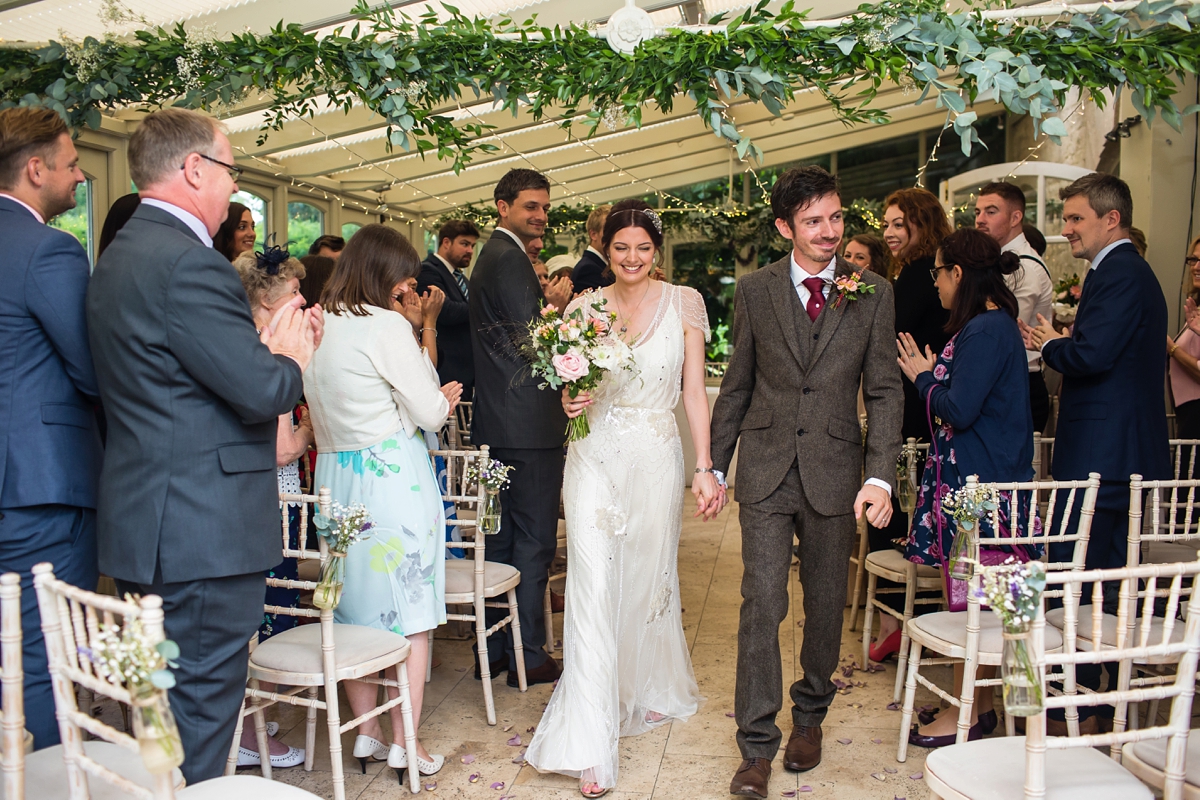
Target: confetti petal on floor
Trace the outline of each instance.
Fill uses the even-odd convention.
[[[508,739],[507,744],[510,746],[521,746],[522,742],[521,737],[519,734]]]
[[[841,738],[836,741],[843,745],[848,745],[852,743],[852,740],[848,738]]]
[[[892,711],[899,711],[901,707],[899,703],[893,702],[887,704],[887,710]]]
[[[781,797],[791,798],[796,796],[797,792],[794,788],[789,790],[785,790],[781,792]]]
[[[528,727],[526,732],[529,733],[534,733],[536,730],[536,724],[535,726]]]
[[[467,754],[461,757],[461,762],[468,765],[474,763],[476,759],[475,755],[471,754]]]
[[[876,772],[877,773],[871,773],[871,777],[872,777],[879,781],[885,781],[886,777],[884,774]]]
[[[875,744],[882,744],[883,740],[880,738],[875,738],[871,741]]]
[[[493,782],[490,788],[494,790],[502,790],[505,786],[505,782]]]
[[[481,774],[477,773],[472,773],[467,780],[471,783],[476,783],[482,778]]]
[[[737,715],[733,712],[728,712],[724,715],[729,718],[733,718]]]
[[[509,726],[504,726],[502,729],[503,732],[507,732],[511,731],[513,727],[512,725],[507,725]]]
[[[813,792],[813,788],[808,785],[804,785],[799,787],[798,792],[801,793],[809,793]]]
[[[894,768],[889,767],[884,769],[884,772],[890,774],[897,774],[898,770]]]
[[[437,788],[437,781],[432,781],[424,784],[423,786],[424,790],[429,791],[435,791]]]
[[[909,776],[910,779],[915,780],[923,780],[923,772],[919,772]]]

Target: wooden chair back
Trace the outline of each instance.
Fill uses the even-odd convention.
[[[1200,500],[1197,496],[1200,479],[1179,479],[1163,481],[1143,481],[1141,474],[1130,475],[1130,504],[1127,546],[1127,566],[1135,566],[1141,563],[1144,550],[1152,543],[1186,544],[1192,542],[1200,542]],[[1180,464],[1177,456],[1176,470],[1178,474]]]
[[[1194,589],[1200,566],[1199,561],[1148,565],[1120,569],[1048,573],[1047,588],[1056,587],[1056,593],[1064,599],[1064,645],[1060,652],[1046,653],[1044,602],[1034,623],[1031,640],[1034,665],[1042,681],[1046,708],[1064,708],[1070,717],[1079,706],[1115,705],[1119,721],[1129,703],[1167,699],[1173,701],[1168,724],[1103,734],[1069,737],[1045,737],[1045,712],[1027,720],[1026,748],[1026,797],[1044,797],[1046,750],[1110,746],[1113,757],[1119,759],[1121,747],[1127,743],[1169,737],[1164,798],[1181,798],[1200,644],[1200,595]],[[1065,693],[1050,697],[1045,691],[1046,671],[1060,667],[1072,680],[1076,665],[1120,662],[1118,690],[1075,693],[1069,681]],[[1131,664],[1153,660],[1175,661],[1177,666],[1174,682],[1129,689]],[[1115,645],[1104,644],[1104,584],[1120,584]],[[1075,646],[1080,629],[1091,633],[1089,648],[1081,651]],[[1090,587],[1092,605],[1085,618],[1078,598]],[[1172,636],[1177,625],[1184,625],[1183,637]],[[1186,622],[1177,618],[1185,612]]]
[[[72,800],[85,800],[89,795],[87,779],[89,774],[140,800],[160,800],[174,797],[172,771],[156,775],[154,792],[136,785],[87,756],[83,747],[83,732],[136,753],[140,752],[137,740],[78,709],[74,688],[77,684],[126,706],[132,706],[132,697],[126,688],[113,684],[99,673],[90,656],[99,646],[102,629],[123,629],[138,620],[148,641],[155,644],[164,640],[162,600],[158,596],[148,595],[131,602],[89,592],[55,579],[52,564],[42,563],[33,567],[34,585],[37,593],[66,767],[69,791]]]
[[[485,537],[478,534],[478,514],[482,511],[486,498],[486,492],[483,486],[477,483],[468,482],[466,475],[467,469],[472,466],[479,467],[490,460],[490,448],[485,445],[478,449],[429,450],[431,461],[438,456],[444,461],[446,481],[442,496],[444,502],[453,503],[456,510],[455,519],[446,519],[446,525],[457,530],[460,541],[446,541],[446,548],[470,550],[474,561],[477,602],[482,602],[486,547]]]
[[[24,798],[25,720],[23,702],[23,663],[20,597],[20,576],[14,572],[0,575],[0,676],[2,711],[0,722],[3,749],[0,758],[0,768],[3,772],[4,796],[10,800]]]

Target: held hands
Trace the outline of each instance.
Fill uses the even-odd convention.
[[[725,488],[720,486],[712,473],[697,473],[693,476],[692,487],[692,493],[696,499],[697,507],[694,517],[702,517],[705,522],[716,517],[727,503],[727,497]]]
[[[461,397],[463,392],[463,387],[461,383],[456,381],[452,381],[440,387],[440,391],[446,398],[449,404],[449,410],[452,414],[459,403]]]
[[[264,327],[260,335],[260,341],[267,346],[272,353],[292,358],[303,372],[307,367],[323,333],[323,319],[318,306],[306,311],[301,308],[304,302],[302,297],[298,296],[278,310],[269,325]]]
[[[1018,319],[1018,326],[1027,350],[1039,352],[1045,343],[1054,339],[1067,338],[1067,334],[1056,331],[1051,322],[1046,320],[1043,315],[1037,314],[1038,323],[1037,327],[1031,327],[1023,321]]]
[[[914,381],[918,374],[932,370],[936,360],[931,348],[926,346],[924,355],[922,355],[912,336],[907,333],[899,333],[897,343],[899,353],[898,362],[903,373],[910,381]]]
[[[877,528],[883,528],[887,526],[892,516],[892,506],[891,499],[887,491],[880,487],[873,484],[867,484],[862,487],[855,500],[854,507],[855,519],[861,519],[865,511],[868,522]]]
[[[573,284],[568,276],[563,275],[558,278],[550,281],[546,288],[544,293],[547,305],[552,306],[560,312],[565,310],[573,295]]]
[[[575,398],[571,398],[568,388],[564,387],[562,391],[562,402],[564,410],[569,419],[573,419],[584,413],[587,407],[593,403],[589,393],[585,392],[580,392]]]

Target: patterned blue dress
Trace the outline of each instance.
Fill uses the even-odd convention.
[[[409,438],[402,429],[378,444],[361,450],[318,454],[314,485],[329,487],[333,500],[346,506],[361,502],[370,512],[375,524],[370,538],[350,546],[346,559],[346,574],[342,598],[334,616],[337,622],[385,629],[407,637],[437,627],[446,621],[444,594],[445,520],[443,505],[422,432]]]
[[[940,566],[951,545],[956,525],[941,508],[941,499],[964,485],[968,475],[977,474],[981,483],[1026,481],[1032,478],[1032,420],[1029,402],[1027,357],[1015,321],[1000,309],[976,315],[949,341],[935,362],[932,372],[918,374],[916,382],[924,412],[928,404],[934,435],[918,492],[912,527],[904,551],[907,559],[926,566]],[[1000,535],[1008,535],[1007,502],[1001,502]],[[981,521],[980,534],[993,537],[990,519]],[[1027,519],[1029,494],[1022,493],[1021,519]],[[1040,548],[1025,550],[1026,558],[1040,558]],[[1040,532],[1040,520],[1034,520],[1035,533]],[[941,536],[938,532],[938,516],[941,520]]]

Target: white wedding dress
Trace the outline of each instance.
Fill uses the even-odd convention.
[[[588,778],[607,788],[617,784],[619,737],[636,735],[673,720],[688,719],[701,703],[681,623],[677,562],[685,481],[681,443],[674,414],[681,395],[685,324],[708,334],[707,314],[697,291],[664,283],[654,320],[632,348],[637,370],[608,373],[588,411],[591,434],[568,447],[564,482],[568,559],[564,624],[564,670],[524,758],[539,771],[581,777],[584,770],[595,770]]]

